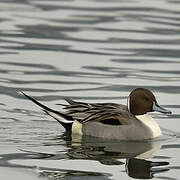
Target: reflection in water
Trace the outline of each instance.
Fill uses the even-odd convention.
[[[151,179],[153,178],[155,174],[163,172],[170,170],[169,169],[165,167],[166,168],[162,167],[170,164],[167,162],[154,162],[142,159],[138,159],[132,158],[133,159],[128,159],[126,162],[126,173],[131,177],[138,179]],[[157,166],[162,166],[159,168],[153,168],[155,167],[159,167]]]
[[[114,165],[119,166],[123,166],[128,176],[135,178],[142,179],[148,179],[153,178],[155,174],[170,170],[166,166],[170,164],[167,161],[157,162],[150,161],[145,159],[152,157],[155,151],[160,148],[160,141],[129,142],[109,142],[105,140],[89,137],[84,138],[80,139],[76,136],[72,141],[70,135],[63,136],[66,140],[68,151],[66,152],[60,152],[56,154],[29,151],[21,150],[21,153],[7,154],[1,154],[1,161],[0,166],[5,167],[15,167],[31,169],[36,167],[35,166],[21,165],[11,163],[12,160],[29,160],[44,160],[48,161],[53,160],[71,159],[75,160],[79,159],[100,161],[99,162],[107,166]],[[88,177],[88,179],[92,179],[96,177],[105,179],[109,179],[110,174],[104,173],[100,173],[81,171],[66,170],[62,169],[52,168],[38,167],[39,176],[46,177],[60,178],[63,177]],[[124,159],[126,159],[126,163],[123,163]]]
[[[70,158],[81,159],[97,160],[103,164],[108,165],[121,165],[125,164],[119,160],[123,159],[127,159],[126,160],[125,168],[128,175],[129,176],[135,178],[142,179],[146,179],[153,178],[154,174],[155,174],[169,170],[170,169],[164,168],[162,166],[163,166],[165,166],[169,164],[168,162],[155,162],[146,160],[147,158],[151,158],[152,157],[154,152],[158,150],[161,146],[159,141],[155,141],[133,142],[108,142],[105,140],[91,137],[87,137],[87,136],[80,140],[79,137],[75,136],[74,139],[72,135],[72,144],[71,148],[67,153]],[[157,169],[151,169],[156,166],[160,166],[162,167],[161,168]],[[80,142],[78,145],[78,141]]]
[[[156,141],[143,141],[139,142],[139,141],[135,142],[117,141],[109,141],[104,139],[85,136],[82,137],[77,135],[72,135],[72,141],[71,148],[68,152],[68,155],[73,158],[73,157],[77,158],[98,160],[100,161],[105,158],[106,159],[109,157],[112,162],[114,162],[113,155],[115,156],[115,159],[130,158],[136,157],[141,158],[151,158],[154,152],[161,148],[161,146],[160,142]]]

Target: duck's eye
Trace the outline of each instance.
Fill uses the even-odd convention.
[[[145,101],[149,101],[149,98],[145,97],[145,99],[144,97]]]

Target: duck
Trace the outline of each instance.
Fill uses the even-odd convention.
[[[153,93],[149,90],[145,88],[135,88],[129,95],[127,99],[127,105],[120,104],[114,103],[90,103],[75,101],[67,97],[63,99],[69,104],[56,104],[61,105],[63,110],[59,111],[52,109],[41,103],[32,97],[22,92],[21,93],[30,100],[37,105],[41,107],[43,111],[52,117],[64,127],[67,132],[78,135],[83,136],[89,136],[106,139],[119,140],[131,141],[146,140],[157,138],[162,135],[161,129],[157,123],[149,114],[149,112],[158,112],[166,114],[171,114],[172,112],[160,106],[157,101]]]

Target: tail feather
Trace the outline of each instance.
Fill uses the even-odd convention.
[[[71,116],[67,115],[66,114],[52,109],[44,105],[33,98],[29,96],[23,92],[21,92],[22,94],[36,104],[42,108],[44,112],[45,112],[52,117],[58,121],[66,130],[67,131],[71,131],[72,127],[72,123],[74,122],[73,118]]]

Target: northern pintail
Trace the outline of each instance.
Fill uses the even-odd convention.
[[[38,105],[49,115],[55,119],[69,132],[73,134],[85,135],[97,137],[101,138],[121,140],[139,140],[152,139],[161,136],[161,130],[159,126],[151,116],[146,113],[155,111],[167,114],[171,114],[171,111],[165,109],[160,106],[157,102],[156,98],[150,90],[143,88],[137,88],[132,91],[128,97],[127,102],[127,107],[126,105],[111,103],[90,103],[78,102],[73,100],[69,98],[65,98],[66,102],[68,102],[68,105],[62,104],[58,104],[63,106],[64,111],[57,111],[50,108],[42,104],[33,98],[22,92],[25,96]]]

